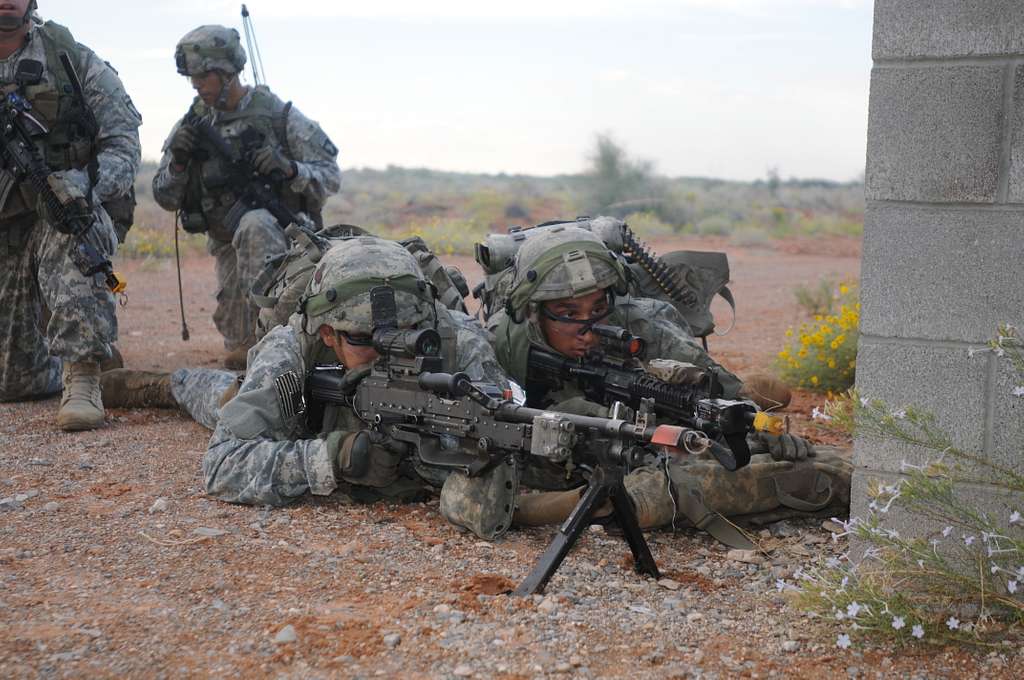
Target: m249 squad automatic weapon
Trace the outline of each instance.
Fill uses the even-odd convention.
[[[523,595],[541,592],[601,505],[609,499],[632,552],[637,572],[658,577],[658,569],[641,531],[623,483],[623,476],[640,464],[647,447],[662,447],[676,454],[702,451],[709,443],[705,435],[688,427],[648,424],[644,416],[632,422],[619,418],[589,417],[530,408],[513,402],[498,386],[473,382],[463,373],[444,372],[442,335],[435,329],[401,330],[396,327],[394,289],[382,285],[370,291],[374,322],[373,345],[381,356],[372,366],[349,374],[341,367],[315,367],[306,378],[306,408],[325,403],[348,404],[369,427],[394,440],[405,443],[422,464],[474,477],[511,458],[518,464],[529,465],[538,457],[556,465],[585,470],[589,485],[568,519],[559,527],[559,533],[515,593]],[[735,469],[726,449],[722,457]]]
[[[48,134],[49,130],[34,114],[32,104],[19,92],[24,86],[40,82],[44,66],[36,60],[24,60],[19,63],[14,79],[20,90],[8,93],[0,104],[0,158],[7,176],[4,196],[18,182],[27,182],[42,202],[53,227],[59,232],[73,237],[71,257],[76,266],[85,277],[101,274],[106,285],[113,293],[124,293],[127,283],[113,271],[110,260],[102,254],[93,241],[95,220],[91,207],[91,194],[83,200],[63,200],[56,191],[64,189],[41,156],[33,138]],[[69,59],[61,58],[77,96],[83,101],[80,82]]]

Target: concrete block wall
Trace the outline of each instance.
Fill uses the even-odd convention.
[[[967,355],[994,335],[999,323],[1012,323],[1024,329],[1024,0],[875,0],[873,52],[866,175],[867,206],[862,269],[862,312],[857,387],[866,396],[883,398],[896,406],[914,404],[928,409],[948,424],[956,444],[1024,474],[1024,399],[1012,396],[1011,370],[991,353]],[[867,515],[866,485],[869,479],[897,480],[902,462],[920,463],[921,453],[901,444],[856,440],[853,516]],[[985,508],[1001,496],[980,471],[975,482],[959,490]],[[902,530],[921,529],[904,517]]]

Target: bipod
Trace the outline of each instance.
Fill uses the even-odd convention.
[[[543,592],[548,582],[557,570],[582,533],[593,521],[596,510],[608,499],[612,501],[613,515],[617,520],[632,553],[636,572],[658,579],[661,575],[640,528],[633,505],[626,492],[621,474],[611,474],[602,466],[597,466],[593,471],[586,490],[569,516],[560,526],[557,534],[528,575],[512,593],[517,596],[526,596]]]

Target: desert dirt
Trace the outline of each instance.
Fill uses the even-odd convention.
[[[436,501],[402,506],[358,505],[343,497],[312,498],[283,509],[237,506],[205,498],[199,464],[210,433],[172,410],[108,410],[108,424],[98,431],[64,435],[54,425],[58,402],[54,400],[0,405],[0,545],[0,677],[408,677],[412,678],[663,677],[1010,677],[1021,656],[940,648],[909,650],[860,643],[850,650],[838,649],[833,625],[792,608],[774,586],[802,565],[843,550],[819,519],[782,521],[757,533],[763,553],[743,562],[727,559],[727,550],[695,530],[650,532],[648,540],[665,578],[659,583],[633,573],[624,541],[596,526],[588,531],[548,586],[546,596],[520,599],[503,594],[526,574],[553,534],[550,529],[514,531],[492,545],[455,530],[438,514]],[[849,241],[790,242],[771,249],[734,248],[722,241],[655,242],[655,248],[727,249],[740,313],[732,333],[711,341],[711,352],[741,375],[768,367],[782,344],[785,329],[803,320],[792,294],[794,285],[859,275],[859,245]],[[193,255],[183,264],[190,342],[180,340],[174,261],[127,261],[120,267],[130,280],[130,300],[120,314],[122,351],[128,367],[167,370],[182,366],[217,366],[224,351],[212,323],[213,261]],[[807,413],[822,397],[799,392],[790,409],[794,430],[826,443],[842,441],[808,423]],[[476,268],[469,258],[450,258],[472,278]]]

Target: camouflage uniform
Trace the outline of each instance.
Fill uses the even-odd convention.
[[[0,209],[0,298],[5,302],[0,310],[0,400],[15,400],[47,396],[61,391],[62,363],[101,361],[110,357],[110,345],[118,338],[114,299],[100,276],[87,280],[71,260],[72,237],[58,232],[38,214],[32,193],[16,186]],[[90,237],[98,251],[109,258],[116,250],[116,237],[112,221],[100,203],[126,194],[134,181],[141,155],[137,129],[142,120],[114,70],[83,45],[75,47],[86,98],[100,126],[95,142],[98,173],[93,195],[96,224]],[[51,107],[61,97],[52,85],[59,80],[62,67],[47,57],[47,34],[60,28],[33,20],[25,47],[0,63],[0,83],[13,83],[18,64],[29,59],[44,63],[44,78],[38,94],[26,91],[27,98],[37,97],[36,114],[46,117],[42,100],[48,97]],[[86,193],[88,186],[84,157],[64,170],[65,180]],[[53,312],[44,334],[38,322],[44,306]]]
[[[545,301],[584,296],[605,288],[617,292],[607,323],[624,327],[647,342],[646,356],[695,364],[702,368],[717,368],[726,398],[736,398],[743,386],[740,380],[713,361],[694,340],[684,319],[671,304],[651,299],[624,297],[625,279],[622,268],[593,233],[571,226],[527,242],[518,251],[515,262],[515,276],[507,311],[497,312],[486,323],[495,339],[497,357],[512,378],[527,388],[527,401],[533,406],[606,417],[606,407],[586,401],[576,385],[567,385],[557,392],[540,394],[526,382],[528,351],[532,344],[553,352],[538,324],[539,304]],[[831,450],[821,450],[815,459],[776,460],[756,438],[750,440],[756,454],[748,467],[731,474],[706,455],[673,462],[651,455],[648,464],[629,473],[623,480],[644,528],[669,524],[676,526],[687,522],[707,531],[720,540],[736,547],[753,547],[722,517],[774,511],[781,516],[788,512],[812,512],[848,505],[851,471],[850,458]],[[564,471],[537,465],[524,470],[523,483],[541,489],[570,488],[583,482],[582,478],[565,478]]]
[[[216,160],[192,161],[184,172],[175,172],[172,167],[171,143],[184,121],[178,121],[168,137],[161,162],[153,181],[154,198],[165,210],[189,212],[190,194],[195,193],[192,215],[185,214],[186,229],[208,232],[208,252],[215,257],[218,286],[214,321],[229,351],[252,346],[258,311],[248,295],[267,260],[283,254],[289,246],[281,227],[268,211],[260,209],[245,212],[234,229],[222,221],[236,198],[214,180]],[[242,134],[248,130],[258,130],[265,140],[294,161],[295,177],[280,183],[278,190],[283,201],[292,209],[316,220],[328,196],[339,191],[341,177],[337,161],[337,149],[317,123],[308,119],[297,109],[281,101],[264,86],[248,89],[235,111],[226,111],[207,106],[197,97],[190,112],[209,121],[233,149],[241,149]],[[237,33],[221,27],[201,27],[187,35],[179,45],[188,41],[201,41],[228,32],[237,44]],[[232,47],[241,62],[212,65],[236,74],[245,60],[244,52],[238,44]],[[200,227],[189,227],[191,218],[204,222]],[[181,68],[182,73],[198,67]]]

